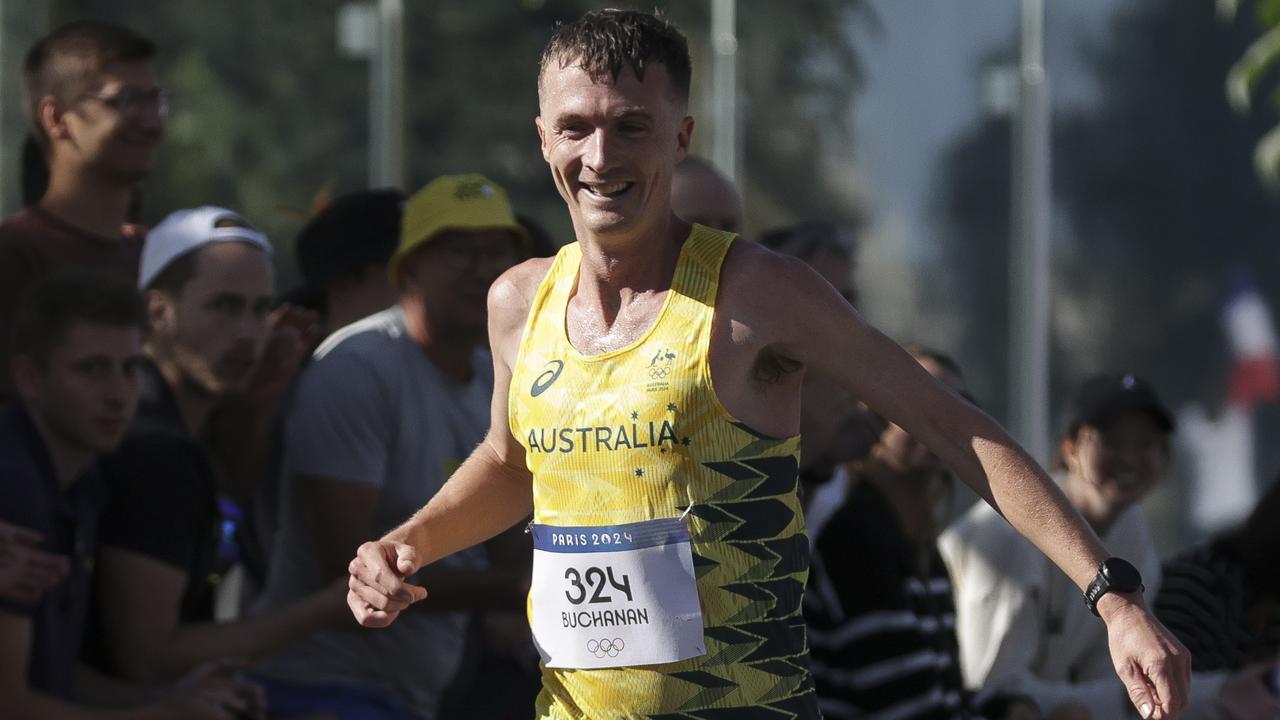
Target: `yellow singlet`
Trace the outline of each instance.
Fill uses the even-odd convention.
[[[627,347],[597,356],[583,356],[568,342],[565,324],[567,303],[576,285],[581,254],[576,242],[563,248],[535,294],[509,390],[510,430],[524,444],[533,478],[534,522],[556,526],[612,525],[687,515],[707,655],[650,666],[581,670],[543,668],[543,689],[536,704],[538,718],[819,718],[810,674],[801,602],[808,571],[809,549],[797,493],[799,436],[781,439],[761,435],[733,417],[720,403],[713,388],[708,356],[721,264],[735,236],[696,225],[682,248],[670,292],[651,330]]]

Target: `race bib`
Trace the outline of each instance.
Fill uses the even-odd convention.
[[[688,531],[681,517],[611,526],[565,527],[531,524],[534,545],[533,578],[531,592],[532,632],[546,667],[588,669],[668,663],[705,654],[702,617],[697,593]]]

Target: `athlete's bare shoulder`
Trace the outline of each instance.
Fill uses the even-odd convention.
[[[794,257],[780,254],[755,243],[737,238],[726,256],[720,277],[720,288],[717,309],[736,320],[749,323],[759,329],[776,324],[783,326],[794,325],[796,312],[803,309],[806,299],[814,293],[829,289],[827,283],[803,261]]]
[[[500,351],[508,345],[518,347],[520,337],[538,288],[554,263],[554,257],[529,259],[507,270],[491,286],[488,297],[490,344],[495,351]]]
[[[716,308],[716,332],[713,339],[723,358],[737,358],[729,372],[745,370],[752,381],[771,384],[793,375],[811,361],[813,353],[826,351],[815,340],[831,327],[855,327],[861,324],[856,313],[824,278],[800,258],[777,253],[762,246],[739,239],[733,243],[724,262]]]

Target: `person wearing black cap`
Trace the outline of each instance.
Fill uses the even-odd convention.
[[[396,288],[388,281],[386,267],[397,247],[405,197],[398,189],[384,189],[349,193],[335,199],[308,222],[296,238],[295,251],[298,266],[304,282],[301,292],[311,299],[307,305],[321,314],[321,337],[394,304],[397,298]]]
[[[1080,600],[1076,586],[1023,539],[990,506],[981,502],[942,535],[939,543],[953,580],[962,671],[967,687],[993,687],[1021,693],[1037,701],[1046,716],[1116,718],[1127,716],[1129,703],[1125,687],[1113,674],[1105,631]],[[1169,465],[1174,420],[1150,384],[1133,374],[1097,374],[1080,384],[1070,403],[1068,420],[1059,443],[1060,463],[1057,477],[1069,499],[1113,553],[1126,559],[1113,568],[1118,582],[1126,582],[1130,573],[1149,602],[1161,584],[1160,561],[1143,511],[1138,503],[1161,482]],[[1187,717],[1218,717],[1219,703],[1232,701],[1223,691],[1224,674],[1195,674],[1192,678]]]

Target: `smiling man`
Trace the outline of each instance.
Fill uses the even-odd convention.
[[[61,268],[94,268],[114,272],[129,281],[135,279],[142,240],[142,229],[126,222],[139,185],[151,169],[155,151],[163,135],[168,101],[158,84],[153,63],[155,44],[126,28],[92,20],[67,24],[35,44],[28,52],[22,72],[28,125],[49,166],[49,187],[36,205],[21,210],[0,225],[0,360],[8,356],[9,329],[21,292],[38,277]],[[0,378],[0,398],[11,394],[8,376]]]
[[[539,77],[540,114],[536,121],[543,155],[569,211],[577,239],[551,259],[533,259],[504,274],[489,292],[490,338],[494,361],[495,393],[488,436],[436,497],[398,530],[361,546],[351,565],[349,604],[361,624],[383,627],[427,591],[404,580],[419,567],[490,537],[533,513],[534,572],[528,610],[545,671],[536,711],[540,718],[819,717],[800,610],[809,550],[796,490],[801,385],[808,370],[825,374],[926,445],[1084,588],[1092,582],[1108,553],[1055,485],[994,421],[955,397],[900,348],[865,323],[840,294],[804,263],[674,216],[670,196],[673,167],[686,156],[695,121],[687,114],[690,70],[686,39],[664,20],[645,13],[609,10],[590,13],[558,29],[544,52]],[[1103,591],[1096,605],[1107,624],[1117,668],[1146,716],[1170,717],[1184,702],[1187,668],[1186,652],[1149,614],[1139,594]]]

